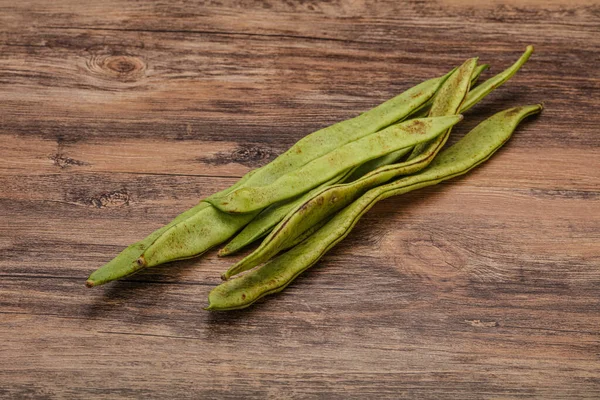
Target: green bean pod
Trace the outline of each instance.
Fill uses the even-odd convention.
[[[414,160],[382,167],[351,183],[331,186],[322,190],[303,203],[299,205],[282,220],[265,239],[256,250],[228,269],[221,277],[225,280],[234,275],[252,268],[266,261],[288,246],[287,244],[319,221],[336,212],[350,203],[367,190],[383,183],[398,176],[414,173],[427,166],[444,144],[451,130],[449,128],[435,138],[435,146],[431,146],[423,156]],[[430,112],[431,116],[450,116],[457,113],[469,90],[471,77],[476,65],[477,59],[469,59],[455,71],[446,81],[436,96]]]
[[[527,62],[534,50],[533,46],[529,45],[522,56],[512,65],[500,73],[482,83],[475,88],[470,90],[459,112],[463,113],[472,107],[497,88],[506,82]],[[373,160],[358,168],[348,179],[350,182],[363,176],[377,166],[382,166],[390,164],[398,160],[412,150],[403,149],[401,150],[384,156],[379,159]],[[428,115],[432,105],[434,97],[417,110],[407,117],[407,119],[418,118],[422,118]],[[479,78],[480,74],[488,68],[489,64],[482,64],[477,67],[473,74],[471,81],[471,86],[475,86],[475,84]]]
[[[402,148],[411,147],[421,143],[427,142],[438,136],[447,129],[460,121],[462,117],[453,116],[410,120],[402,123],[393,125],[340,147],[319,158],[313,160],[296,170],[281,177],[271,184],[260,187],[242,187],[225,196],[222,201],[216,203],[210,202],[221,210],[230,213],[247,213],[260,210],[270,205],[306,192],[346,170],[383,155]]]
[[[454,70],[443,76],[427,80],[409,89],[397,96],[351,119],[340,122],[312,133],[299,140],[288,150],[269,163],[247,180],[239,188],[264,186],[318,158],[342,146],[378,131],[406,117],[432,98],[441,86]],[[218,206],[224,201],[226,194],[218,193],[209,197],[207,201],[224,211],[228,211]]]
[[[150,245],[137,260],[140,267],[153,267],[171,261],[194,257],[231,237],[240,229],[254,218],[263,207],[254,209],[242,214],[231,214],[223,212],[213,207],[209,207],[202,210],[193,216],[173,226],[167,230]],[[317,174],[321,174],[322,182],[331,179],[358,164],[367,157],[360,158],[360,152],[364,150],[372,150],[371,157],[382,147],[397,146],[391,149],[407,147],[432,139],[461,120],[462,116],[416,119],[391,127],[342,147],[344,150],[332,152],[331,158],[322,162],[318,159],[301,168],[298,172],[290,174],[300,178]],[[284,193],[284,189],[278,186],[278,190]],[[348,146],[353,146],[350,150],[344,151]],[[388,141],[382,144],[382,138]],[[277,198],[281,200],[291,196]]]
[[[114,258],[106,264],[99,268],[91,274],[85,283],[87,287],[92,287],[104,284],[133,274],[145,267],[137,262],[138,259],[149,246],[153,243],[166,231],[175,225],[192,217],[198,213],[212,207],[209,203],[201,202],[195,206],[179,215],[166,225],[153,232],[144,239],[129,246]],[[232,186],[222,192],[227,192],[233,190],[245,182],[253,174],[249,174],[242,178]]]
[[[480,101],[492,91],[506,82],[528,61],[534,50],[533,46],[529,44],[523,54],[513,65],[491,78],[485,81],[476,87],[470,92],[461,108],[461,112],[465,112],[468,110]]]
[[[208,310],[228,310],[245,308],[264,296],[281,291],[299,275],[314,264],[330,249],[347,236],[362,215],[370,209],[376,202],[389,197],[439,183],[443,181],[463,174],[490,158],[510,137],[519,123],[526,117],[542,110],[541,104],[512,108],[499,113],[484,121],[453,146],[444,151],[425,169],[419,173],[370,190],[335,216],[314,234],[292,249],[270,261],[266,264],[238,278],[224,282],[210,292]]]
[[[407,115],[406,119],[422,118],[428,116],[435,97],[435,96],[428,101],[408,116]],[[475,87],[475,86],[478,81],[481,74],[491,66],[488,64],[479,64],[472,73],[470,85],[471,88]],[[388,165],[383,163],[379,165]]]
[[[506,82],[528,61],[534,50],[533,46],[529,45],[519,59],[509,67],[498,74],[478,85],[469,92],[465,101],[461,107],[460,113],[464,113],[471,108],[494,90]],[[432,101],[432,100],[410,115],[408,118],[421,118],[427,116],[429,111],[429,105]]]
[[[289,213],[279,226],[285,226],[285,230],[269,235],[257,249],[221,276],[224,280],[233,275],[251,268],[268,259],[289,246],[288,241],[293,240],[295,235],[299,235],[317,221],[335,212],[348,203],[348,197],[337,193],[340,188],[351,191],[352,189],[336,185],[320,192]],[[533,50],[533,46],[527,46],[525,53],[510,67],[479,85],[476,89],[470,90],[460,109],[462,113],[484,98],[489,93],[512,77],[529,58]],[[318,207],[320,202],[330,203],[318,197],[333,198],[341,200],[339,207],[321,209],[321,214],[317,213],[312,219],[308,217],[313,207]],[[423,154],[419,157],[410,160],[420,166],[426,164],[441,146],[433,146],[428,154]],[[370,161],[386,163],[382,159],[386,157],[392,158],[408,153],[411,149],[403,149],[396,155],[389,155]],[[396,165],[397,171],[396,175],[407,174],[407,170],[402,170],[406,163]],[[361,165],[348,179],[349,183],[354,181],[360,173]],[[471,83],[478,76],[477,69],[473,73]],[[430,113],[431,105],[429,103],[427,113]],[[387,169],[384,163],[382,172]],[[272,232],[279,231],[277,227]],[[357,190],[354,195],[360,194]],[[291,236],[289,232],[294,232]]]
[[[211,206],[203,209],[191,217],[172,226],[158,237],[139,257],[136,262],[141,267],[154,267],[168,262],[196,257],[213,247],[224,242],[231,237],[256,216],[258,212],[242,214],[231,214],[225,213]]]

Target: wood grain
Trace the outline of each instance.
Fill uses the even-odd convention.
[[[0,396],[6,398],[516,398],[599,398],[600,392],[600,117],[600,7],[596,1],[360,1],[153,1],[110,0],[101,2],[0,0]],[[465,177],[379,203],[363,218],[351,235],[285,291],[241,312],[205,313],[206,296],[233,259],[218,258],[213,250],[203,257],[149,270],[123,281],[90,290],[82,284],[92,270],[202,198],[229,185],[252,168],[263,165],[307,133],[359,113],[425,79],[442,74],[472,55],[493,66],[485,78],[511,64],[528,43],[536,45],[534,56],[510,82],[467,113],[465,122],[454,131],[453,141],[490,114],[517,104],[545,102],[544,114],[523,124],[509,143],[493,159]]]

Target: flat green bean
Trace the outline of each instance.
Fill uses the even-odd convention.
[[[136,261],[150,245],[166,231],[173,226],[181,222],[190,218],[196,214],[212,207],[209,203],[201,202],[195,206],[179,215],[166,225],[153,232],[144,239],[129,246],[114,258],[106,264],[99,268],[90,275],[86,282],[86,287],[92,287],[104,284],[133,274],[145,267]],[[233,190],[245,182],[253,174],[249,174],[242,178],[232,186],[222,192],[227,192]]]
[[[296,170],[281,177],[271,184],[260,187],[242,187],[223,197],[219,203],[210,202],[221,210],[230,213],[247,213],[262,209],[272,204],[295,196],[305,192],[323,183],[344,171],[370,160],[399,149],[414,146],[420,143],[429,141],[460,121],[462,117],[451,116],[410,120],[381,130],[340,147],[319,158],[313,160]]]
[[[213,207],[203,209],[191,217],[171,227],[160,235],[142,254],[137,260],[139,267],[152,267],[171,261],[195,257],[213,246],[223,242],[232,236],[240,229],[254,218],[263,207],[259,207],[242,214],[231,214],[223,212]],[[344,146],[338,151],[331,152],[324,164],[320,159],[312,161],[295,173],[289,174],[300,178],[319,173],[323,181],[333,178],[363,161],[377,156],[380,147],[397,146],[394,148],[410,147],[433,138],[461,120],[463,116],[452,116],[411,120],[403,124],[395,125]],[[280,196],[276,201],[291,197]],[[283,191],[280,185],[277,190]],[[383,139],[388,141],[382,144]],[[352,149],[346,150],[349,145]]]
[[[429,115],[429,111],[434,100],[435,96],[434,96],[424,104],[412,113],[405,118],[407,119],[422,118]],[[470,84],[471,88],[475,87],[476,83],[477,83],[480,76],[483,72],[489,68],[489,64],[481,64],[476,67],[472,74]],[[379,165],[388,165],[383,163]]]
[[[253,187],[268,185],[281,177],[330,152],[344,145],[364,137],[403,119],[429,100],[437,91],[454,70],[443,76],[427,80],[409,89],[397,96],[351,119],[340,122],[312,133],[299,140],[288,150],[264,167],[238,188]],[[209,197],[207,201],[224,211],[228,211],[219,206],[224,200],[225,194],[219,193]]]
[[[425,153],[413,158],[410,162],[398,164],[390,169],[385,167],[377,174],[353,186],[343,185],[336,185],[317,193],[312,198],[297,206],[272,232],[255,251],[233,266],[221,277],[225,279],[235,274],[253,267],[266,260],[288,247],[288,243],[318,221],[335,212],[353,200],[367,188],[380,184],[384,180],[403,174],[413,173],[428,164],[445,142],[447,136],[439,138]],[[497,75],[487,80],[475,89],[470,90],[460,108],[461,112],[474,105],[515,74],[528,59],[534,47],[528,46],[524,54],[511,66]],[[441,94],[441,88],[436,95],[437,104],[433,109],[433,114],[451,113],[451,109],[440,100],[444,97],[452,99],[455,105],[458,98],[452,96],[453,91],[449,78],[442,87],[446,87],[446,95]],[[471,82],[474,81],[483,68],[476,68],[471,75]],[[354,180],[350,176],[349,181]]]
[[[225,241],[253,219],[263,207],[257,208],[243,214],[231,214],[223,212],[213,207],[206,207],[191,217],[174,225],[160,235],[142,254],[137,260],[139,267],[153,267],[171,261],[190,258],[198,255],[210,248]],[[410,147],[433,138],[461,120],[463,116],[416,119],[397,125],[343,146],[342,150],[333,152],[327,157],[334,157],[325,161],[325,167],[320,166],[324,164],[318,159],[311,162],[294,174],[289,174],[300,177],[320,174],[324,181],[331,179],[367,159],[362,152],[371,150],[370,157],[374,158],[382,145],[382,137],[388,141],[382,146]],[[276,200],[282,200],[293,196],[286,196]],[[344,151],[349,145],[352,149]],[[315,168],[309,168],[315,163]],[[277,190],[284,191],[279,186]]]
[[[461,108],[460,112],[463,113],[471,108],[494,90],[506,82],[527,62],[534,50],[533,46],[529,45],[519,59],[509,67],[498,74],[478,85],[470,91]],[[433,100],[433,99],[407,117],[408,118],[421,118],[427,116],[429,111],[429,106]]]
[[[465,101],[461,107],[460,113],[465,112],[480,101],[487,95],[510,79],[527,61],[530,57],[534,50],[533,46],[529,45],[522,56],[512,65],[500,73],[489,79],[475,88],[470,90]],[[419,149],[415,150],[402,149],[402,150],[384,156],[379,159],[373,160],[369,163],[374,164],[371,166],[359,167],[347,181],[353,181],[366,174],[372,166],[381,165],[387,165],[398,160],[409,152],[413,151],[418,154]],[[408,119],[417,118],[422,118],[428,115],[434,99],[432,98],[420,108],[407,117]],[[478,66],[474,72],[471,81],[471,86],[474,86],[482,72],[488,68],[489,64],[484,64]]]
[[[428,165],[446,141],[435,139],[438,145],[427,151],[427,156],[414,161],[409,161],[379,168],[360,179],[347,184],[334,185],[319,191],[304,203],[300,204],[279,223],[256,250],[228,269],[221,277],[225,280],[234,275],[252,268],[257,265],[266,261],[285,248],[287,244],[319,221],[336,212],[353,201],[365,191],[400,175],[414,173]],[[451,75],[440,89],[431,108],[430,115],[438,117],[455,115],[459,109],[470,87],[470,78],[476,65],[476,59],[469,59]],[[450,129],[446,129],[439,137],[449,135]]]
[[[500,73],[482,83],[469,92],[465,101],[461,108],[461,112],[465,112],[475,105],[492,91],[506,82],[527,62],[534,50],[533,46],[529,45],[522,56],[511,66]]]
[[[468,94],[470,86],[470,78],[476,66],[477,59],[472,59],[467,61],[464,65],[470,66],[472,68],[463,68],[456,71],[464,74],[453,81],[454,85],[444,84],[436,95],[428,116],[434,116],[445,115],[458,112],[460,106],[465,100],[465,98]],[[430,141],[421,143],[415,146],[407,162],[414,161],[423,164],[419,169],[421,169],[426,166],[445,144],[450,134],[450,130],[446,130],[445,134],[441,135]],[[455,92],[461,93],[456,97]]]
[[[335,216],[314,234],[292,249],[270,261],[266,264],[239,277],[222,283],[210,292],[208,310],[228,310],[245,308],[264,296],[281,291],[303,272],[312,266],[330,249],[345,238],[358,221],[376,202],[389,197],[439,183],[443,181],[463,174],[490,158],[510,137],[519,123],[526,117],[541,111],[542,105],[533,105],[513,108],[499,113],[484,121],[453,146],[444,151],[425,169],[419,173],[370,190]]]

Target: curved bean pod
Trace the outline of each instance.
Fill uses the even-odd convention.
[[[429,80],[413,88],[354,119],[342,122],[316,132],[302,139],[288,151],[269,164],[250,174],[241,185],[237,185],[234,189],[211,196],[204,201],[214,203],[214,199],[225,196],[250,184],[269,182],[271,178],[300,164],[338,143],[358,135],[360,128],[368,130],[378,128],[383,124],[402,116],[417,107],[417,104],[432,96],[439,86],[439,82],[445,82],[447,76]],[[250,222],[264,206],[247,211],[244,215],[234,216],[220,211],[214,207],[205,208],[188,220],[182,221],[166,230],[139,256],[136,262],[140,268],[156,266],[171,261],[198,256],[210,248],[225,241]],[[322,143],[316,151],[303,151],[315,143]],[[338,173],[342,173],[343,169],[338,168]]]
[[[144,268],[164,262],[193,257],[226,240],[249,222],[249,215],[232,218],[220,215],[212,206],[204,201],[197,206],[175,218],[172,222],[154,232],[141,241],[129,246],[111,261],[92,273],[86,282],[86,286],[90,287],[100,285],[133,274]],[[300,156],[300,160],[293,155],[312,142],[325,140],[326,136],[337,133],[347,138],[353,128],[366,129],[376,129],[382,124],[402,118],[430,98],[450,74],[429,80],[408,90],[392,99],[357,117],[337,124],[333,127],[325,128],[312,135],[312,139],[306,138],[300,141],[300,146],[295,146],[293,151],[289,151],[275,163],[276,168],[265,166],[250,172],[229,188],[212,196],[218,198],[246,184],[251,180],[254,184],[267,183],[279,174],[304,162]],[[182,229],[189,229],[190,223],[197,230],[204,226],[203,232],[208,236],[203,241],[191,240],[176,237]],[[161,247],[165,245],[178,244],[184,247],[182,243],[195,248],[186,248],[180,253]],[[195,218],[182,225],[184,219]],[[148,249],[151,255],[144,255]],[[263,171],[268,167],[269,171]]]
[[[405,118],[407,119],[422,118],[428,116],[431,106],[434,100],[435,96],[432,98],[418,109]],[[472,74],[470,85],[472,89],[475,86],[481,74],[491,66],[488,64],[481,64],[476,67]],[[386,165],[385,163],[380,165]]]
[[[533,46],[529,44],[523,54],[513,65],[491,78],[483,82],[469,92],[465,101],[461,108],[461,112],[465,112],[468,110],[480,101],[492,91],[506,82],[527,62],[534,50]]]
[[[529,45],[522,56],[512,65],[500,73],[482,83],[468,93],[465,101],[461,107],[460,112],[463,113],[472,107],[494,90],[506,82],[527,62],[534,50],[533,46]],[[376,160],[369,162],[374,165],[386,165],[396,161],[407,153],[403,150],[395,153],[391,153]],[[407,117],[408,119],[415,118],[422,118],[428,115],[434,99],[431,99],[424,105]],[[478,66],[474,72],[471,81],[471,86],[474,86],[481,73],[489,67],[488,63]],[[347,181],[352,181],[357,179],[367,173],[370,166],[365,166],[363,170],[361,165]]]
[[[139,257],[136,262],[141,267],[152,267],[172,261],[196,257],[213,247],[224,242],[252,220],[259,213],[233,214],[225,213],[211,206],[201,210],[189,218],[172,226],[153,242]]]
[[[222,283],[210,292],[208,310],[228,310],[245,308],[264,296],[281,291],[299,275],[314,264],[330,249],[345,238],[363,214],[369,210],[377,201],[420,188],[436,184],[447,179],[461,175],[490,158],[510,137],[521,120],[528,116],[541,111],[542,105],[534,105],[513,108],[499,113],[484,121],[458,142],[443,152],[422,172],[370,190],[357,200],[339,213],[313,235],[286,253],[281,255],[262,266],[238,278]]]
[[[463,68],[459,68],[456,72],[457,77],[450,85],[451,80],[449,78],[436,95],[431,108],[429,112],[429,116],[435,116],[453,114],[457,113],[469,92],[470,86],[470,78],[476,66],[477,58],[466,61]],[[446,142],[450,133],[450,129],[443,134],[429,142],[416,145],[413,150],[407,161],[409,163],[414,160],[425,164],[420,169],[427,165],[443,146]]]
[[[171,227],[160,235],[142,254],[136,261],[140,268],[156,266],[167,262],[194,257],[231,237],[240,229],[254,218],[264,206],[243,214],[229,214],[212,207],[206,207],[191,217]],[[453,116],[413,120],[389,128],[352,143],[343,147],[344,150],[332,152],[332,158],[322,161],[318,159],[308,164],[292,175],[299,177],[308,176],[315,174],[322,177],[322,181],[332,178],[346,170],[351,168],[369,156],[373,158],[380,152],[380,148],[389,146],[404,147],[411,147],[426,140],[430,140],[461,120],[463,116]],[[362,152],[366,150],[372,151],[366,157]],[[278,198],[279,201],[292,196],[283,197]],[[284,192],[282,188],[278,185],[277,190]],[[382,144],[384,138],[389,141]],[[349,145],[351,150],[345,150]]]
[[[512,65],[498,74],[478,85],[469,92],[459,112],[464,113],[479,102],[494,90],[506,82],[527,62],[534,50],[533,46],[529,45],[519,59]],[[408,118],[421,118],[428,115],[428,107],[423,107],[409,116]]]
[[[241,187],[251,187],[264,186],[318,158],[342,146],[378,131],[393,123],[403,119],[429,100],[437,91],[454,70],[443,76],[427,80],[407,90],[401,94],[358,116],[335,124],[308,135],[301,139],[288,150],[269,163],[244,183]],[[227,210],[219,206],[223,201],[224,194],[218,193],[206,199],[212,204],[225,211]]]
[[[453,71],[444,76],[426,81],[385,102],[371,110],[364,113],[357,117],[320,130],[300,141],[291,149],[266,166],[259,168],[248,173],[235,184],[229,188],[210,197],[219,198],[249,182],[252,178],[252,184],[262,184],[269,183],[284,173],[306,163],[306,159],[293,155],[298,154],[308,145],[317,144],[328,139],[329,135],[339,134],[344,140],[355,135],[367,134],[369,130],[376,130],[404,117],[429,99]],[[199,212],[215,214],[212,210],[208,210],[211,205],[202,201],[199,205],[181,214],[167,225],[157,230],[142,240],[129,246],[112,260],[91,274],[86,282],[86,286],[91,287],[103,284],[132,274],[148,266],[142,254],[159,238],[177,224]],[[238,230],[247,222],[247,217],[240,217]],[[208,248],[199,248],[194,251],[196,254],[204,252]],[[212,245],[218,244],[219,240],[206,241]],[[356,128],[361,132],[351,132]],[[229,224],[231,229],[234,224]],[[212,219],[218,221],[218,217]],[[216,236],[222,237],[222,233]],[[267,171],[263,170],[268,167]]]
[[[144,239],[129,246],[110,261],[92,273],[85,283],[87,287],[92,287],[104,284],[114,280],[120,279],[133,274],[145,267],[136,261],[150,245],[166,231],[173,226],[183,221],[208,208],[212,208],[211,204],[204,202],[200,202],[195,206],[179,215],[166,225],[153,232]],[[225,193],[235,189],[245,182],[252,174],[242,178],[232,186],[222,191]]]
[[[424,156],[414,160],[382,167],[351,183],[331,186],[319,192],[293,210],[277,225],[256,250],[228,269],[221,277],[225,280],[234,275],[252,268],[268,260],[287,246],[287,244],[319,221],[336,212],[350,203],[367,190],[383,183],[398,176],[417,172],[428,165],[444,144],[451,129],[447,129],[435,139],[435,146],[430,146]],[[469,89],[471,75],[476,65],[476,59],[469,59],[449,77],[440,90],[434,101],[430,114],[439,116],[456,114]]]

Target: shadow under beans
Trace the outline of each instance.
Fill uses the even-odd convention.
[[[378,218],[382,221],[374,225],[361,219],[348,236],[329,251],[316,263],[297,277],[287,288],[280,292],[263,297],[255,303],[244,309],[227,311],[211,311],[205,321],[212,326],[209,332],[215,335],[226,333],[230,334],[229,328],[248,323],[249,319],[275,309],[282,313],[288,312],[292,313],[295,309],[287,307],[295,304],[289,296],[294,296],[287,290],[296,286],[300,287],[322,274],[328,262],[328,258],[335,258],[357,244],[364,245],[363,236],[373,236],[372,231],[377,231],[376,235],[383,235],[388,229],[393,229],[392,224],[397,224],[397,220],[386,218]],[[420,202],[413,198],[410,202],[404,201],[401,207],[406,210],[420,207]],[[386,205],[382,203],[393,201],[393,199],[388,199],[379,204],[374,206],[371,211],[374,215],[382,211],[377,209]],[[435,192],[429,192],[425,196],[433,196]]]

